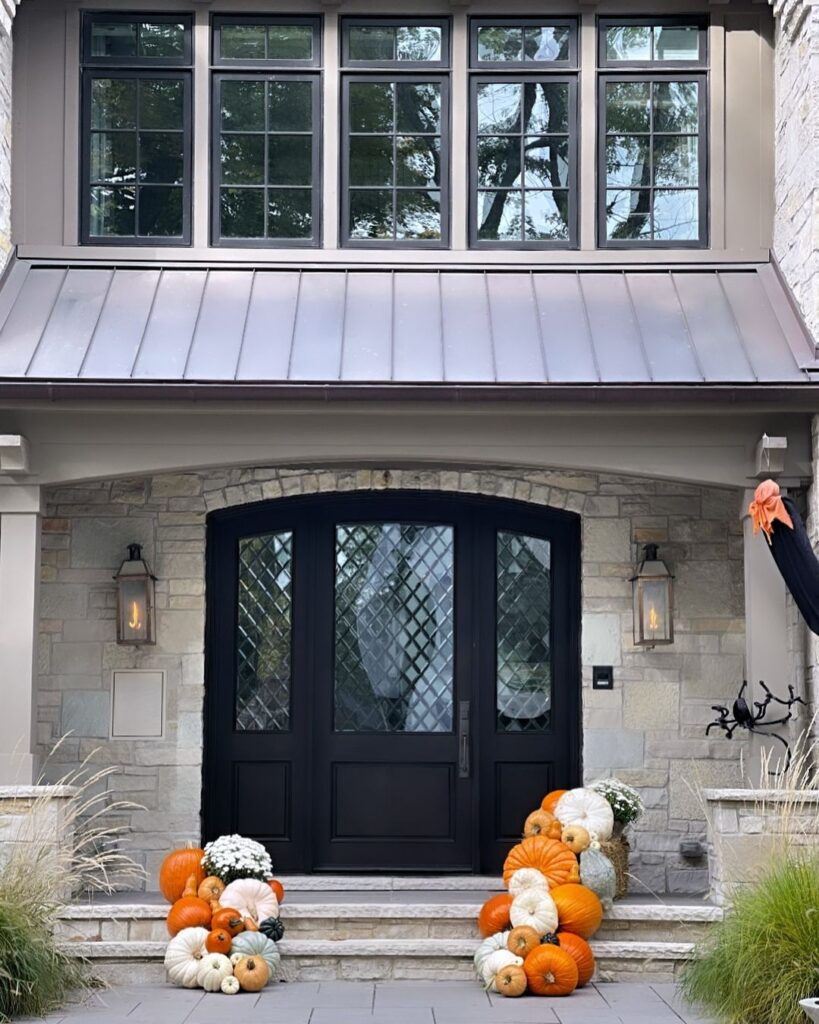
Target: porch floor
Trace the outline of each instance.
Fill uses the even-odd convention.
[[[475,982],[359,982],[329,981],[279,984],[258,995],[240,995],[235,1003],[194,990],[173,989],[166,985],[114,988],[44,1019],[51,1024],[219,1024],[230,1011],[240,1011],[242,1024],[269,1024],[270,1020],[293,1024],[529,1024],[711,1024],[708,1020],[685,1008],[674,985],[637,983],[593,984],[565,999],[527,998],[512,1000],[483,992]],[[35,1024],[31,1018],[17,1024]]]

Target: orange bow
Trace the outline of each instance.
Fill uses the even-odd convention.
[[[749,514],[752,521],[754,535],[761,530],[770,545],[774,521],[780,521],[793,530],[793,522],[783,503],[778,485],[775,481],[768,479],[759,484],[755,492],[754,499],[749,506]]]

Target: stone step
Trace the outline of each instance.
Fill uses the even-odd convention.
[[[443,900],[378,902],[374,898],[337,902],[330,895],[327,901],[294,900],[283,905],[282,915],[287,931],[280,945],[287,980],[355,979],[468,979],[472,977],[472,955],[479,939],[476,922],[480,902]],[[704,904],[620,903],[612,908],[592,944],[598,959],[598,976],[604,980],[634,980],[671,981],[697,941],[722,914],[722,910]],[[75,905],[65,909],[57,931],[68,949],[92,962],[97,973],[109,982],[158,981],[163,978],[162,961],[168,939],[165,925],[166,905],[155,902],[120,904],[106,903]]]

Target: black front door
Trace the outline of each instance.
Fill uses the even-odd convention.
[[[208,529],[208,607],[204,813],[205,838],[236,831],[266,843],[277,871],[496,872],[526,816],[547,789],[576,783],[579,771],[578,520],[572,515],[504,501],[453,496],[393,494],[288,499],[212,514]]]

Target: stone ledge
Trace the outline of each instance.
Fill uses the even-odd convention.
[[[781,803],[796,800],[799,804],[812,803],[819,803],[819,790],[786,790],[764,789],[703,789],[702,793],[706,800],[716,802],[732,802],[758,804],[762,802],[775,803]]]
[[[422,891],[426,890],[449,891],[501,891],[502,883],[498,876],[443,876],[421,877],[403,876],[398,877],[382,876],[327,876],[279,875],[286,891],[298,892],[329,891],[382,891],[386,892],[399,891]]]
[[[622,921],[637,922],[641,921],[658,922],[682,922],[686,923],[707,922],[720,922],[724,915],[722,908],[705,903],[701,906],[675,905],[671,904],[651,905],[620,904],[615,903],[611,910],[607,911],[604,916],[604,921]]]
[[[65,785],[20,785],[18,786],[0,786],[0,801],[13,800],[30,800],[45,797],[67,799],[75,797],[79,791],[76,787]]]
[[[636,960],[673,960],[684,959],[690,956],[694,949],[694,943],[654,942],[620,942],[603,940],[596,942],[592,940],[590,944],[596,958]]]

